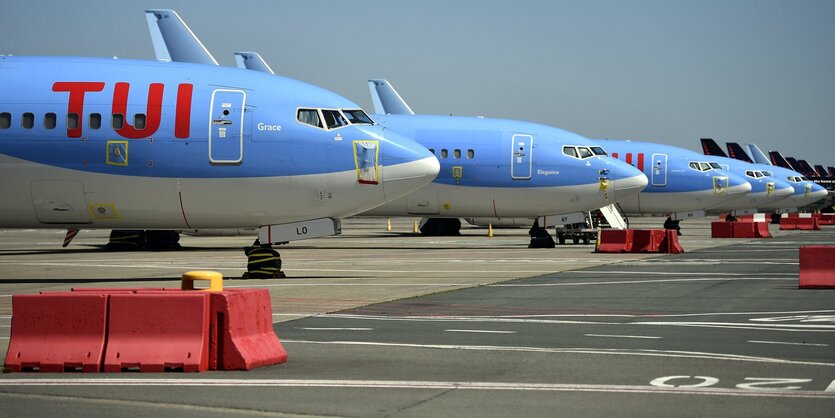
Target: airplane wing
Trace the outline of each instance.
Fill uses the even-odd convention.
[[[749,154],[757,164],[769,165],[773,165],[767,156],[760,150],[756,144],[746,144],[749,151]]]
[[[162,9],[152,9],[145,12],[157,60],[164,61],[184,62],[210,65],[220,65],[175,11]]]
[[[368,83],[375,111],[378,114],[398,114],[413,115],[415,114],[402,98],[391,85],[389,82],[383,79],[370,79]]]
[[[258,71],[274,75],[275,73],[262,57],[256,52],[235,52],[235,58],[238,69],[240,68]]]

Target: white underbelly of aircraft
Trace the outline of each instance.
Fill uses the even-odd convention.
[[[657,214],[662,215],[674,212],[682,212],[698,210],[714,205],[718,204],[725,200],[725,195],[715,193],[713,189],[700,191],[688,192],[639,193],[637,196],[630,197],[619,202],[621,209],[628,214]]]
[[[466,187],[431,183],[415,192],[369,211],[363,212],[360,216],[409,216],[440,217],[532,217],[562,213],[567,213],[594,209],[613,203],[614,192],[601,190],[599,183],[574,186],[532,188],[482,187]]]
[[[35,163],[0,155],[0,191],[4,199],[0,206],[0,228],[112,228],[183,229],[206,228],[242,228],[328,217],[347,217],[386,202],[382,185],[358,184],[355,170],[334,173],[281,177],[234,178],[172,178],[127,176],[80,171]]]

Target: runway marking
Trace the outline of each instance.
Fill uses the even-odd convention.
[[[446,329],[443,331],[448,332],[473,333],[482,333],[503,334],[514,334],[517,332],[515,331],[489,330],[464,329],[463,329]]]
[[[11,297],[14,295],[0,295],[0,297]]]
[[[765,341],[749,340],[748,343],[767,344],[789,345],[804,346],[828,347],[829,347],[829,344],[806,343],[802,342],[801,343],[793,342],[787,342],[769,341]]]
[[[558,348],[515,346],[484,346],[429,344],[393,343],[354,341],[320,341],[283,339],[282,344],[348,345],[357,346],[371,346],[397,348],[437,349],[483,351],[508,352],[526,352],[556,354],[591,354],[629,356],[700,359],[724,361],[738,361],[743,362],[822,366],[835,367],[835,363],[818,362],[738,355],[732,354],[670,350],[638,349],[614,349],[592,348]]]
[[[647,336],[625,335],[617,335],[597,334],[584,334],[585,336],[592,337],[618,338],[623,338],[646,339],[662,339],[662,337],[652,336]]]
[[[354,286],[361,287],[368,286],[391,287],[405,287],[428,286],[441,286],[452,287],[475,286],[478,284],[476,283],[465,284],[461,283],[277,283],[273,284],[242,285],[224,286],[226,288],[242,288],[265,287],[341,287],[339,286],[348,287]]]
[[[372,331],[374,328],[346,328],[330,327],[332,328],[324,327],[296,327],[296,329],[306,330],[323,331]]]
[[[835,325],[801,324],[789,324],[716,322],[656,322],[652,321],[620,322],[587,321],[575,320],[563,320],[517,317],[502,317],[494,316],[490,317],[480,316],[476,317],[462,316],[423,316],[391,317],[381,316],[328,314],[326,315],[316,315],[316,317],[322,317],[367,320],[426,322],[482,322],[515,323],[559,324],[602,325],[639,326],[645,325],[717,328],[798,332],[835,332]]]
[[[751,274],[749,273],[739,273],[717,272],[671,272],[649,271],[621,270],[573,270],[564,272],[564,273],[579,274],[629,274],[652,275],[690,275],[709,276],[713,275],[720,276],[742,276]],[[768,275],[792,277],[796,277],[797,273],[756,273],[759,275]]]
[[[604,285],[631,284],[661,283],[690,282],[730,281],[749,281],[753,280],[770,281],[797,281],[796,277],[777,278],[761,277],[723,277],[721,278],[693,278],[671,279],[626,280],[618,281],[588,282],[566,283],[545,283],[523,284],[498,284],[486,285],[490,287],[541,287],[564,286],[581,286]]]
[[[583,313],[553,314],[525,314],[482,316],[445,316],[441,315],[423,316],[390,316],[368,315],[336,314],[318,314],[317,317],[326,318],[367,319],[387,320],[410,319],[416,319],[441,320],[447,318],[451,320],[459,320],[482,319],[486,320],[495,319],[518,319],[537,318],[560,317],[590,317],[647,318],[686,317],[703,316],[746,315],[769,315],[786,314],[809,313],[824,313],[835,312],[835,310],[814,310],[810,311],[744,312],[712,312],[681,314],[590,314]],[[753,321],[759,320],[757,319],[750,319]]]
[[[0,379],[0,386],[151,386],[174,387],[267,387],[400,389],[465,390],[500,391],[563,392],[591,392],[659,394],[728,396],[741,397],[808,398],[831,399],[835,398],[835,394],[824,391],[755,390],[731,388],[713,388],[659,387],[648,385],[561,384],[553,383],[437,381],[356,380],[302,379],[207,379],[99,378],[12,379]],[[72,400],[91,402],[96,400],[72,397]],[[47,397],[53,395],[33,395]],[[141,401],[134,401],[138,403],[146,403]]]

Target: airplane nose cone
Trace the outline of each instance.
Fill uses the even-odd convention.
[[[774,190],[771,194],[775,197],[779,199],[783,199],[790,196],[794,193],[794,189],[788,182],[778,180],[774,180]]]
[[[627,164],[624,164],[625,167],[617,167],[613,168],[609,176],[612,181],[615,194],[617,200],[624,199],[639,193],[648,185],[648,178],[639,170]]]
[[[385,132],[385,143],[381,144],[380,155],[383,188],[386,199],[390,200],[400,197],[420,188],[433,181],[440,171],[440,164],[437,158],[424,147],[415,141],[391,132]]]
[[[731,173],[727,173],[727,190],[726,195],[731,196],[738,197],[750,193],[752,189],[752,185],[746,180],[742,177]]]

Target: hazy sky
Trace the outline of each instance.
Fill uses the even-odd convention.
[[[157,1],[36,1],[6,0],[0,18],[0,53],[22,55],[118,56],[124,58],[154,59],[143,11],[148,8],[175,8],[222,65],[234,65],[233,51],[258,50],[278,73],[334,90],[372,111],[366,79],[387,78],[417,113],[476,115],[527,120],[560,127],[589,137],[647,140],[699,150],[699,137],[712,137],[721,141],[757,142],[764,151],[773,149],[823,165],[835,165],[835,0],[536,1],[318,1]]]

